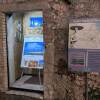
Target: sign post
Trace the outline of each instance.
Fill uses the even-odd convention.
[[[88,23],[79,23],[79,22],[77,23],[73,22],[75,23],[70,23],[69,26],[69,36],[68,53],[68,60],[69,70],[77,72],[84,72],[85,78],[85,100],[88,100],[88,75],[87,77],[88,72],[100,72],[100,21],[96,22]]]

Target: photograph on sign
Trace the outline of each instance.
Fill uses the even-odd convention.
[[[69,40],[68,49],[69,47],[68,53],[68,57],[69,69],[73,71],[73,70],[76,71],[90,71],[90,72],[95,71],[97,71],[95,72],[100,71],[100,63],[99,65],[100,59],[100,21],[95,21],[97,22],[87,23],[70,23],[69,26]],[[82,63],[84,62],[84,65],[80,65],[80,61]],[[84,61],[83,60],[84,57]]]

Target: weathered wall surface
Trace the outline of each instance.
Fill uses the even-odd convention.
[[[60,66],[62,70],[61,69],[61,73],[64,67],[68,67],[64,64],[67,62],[67,42],[68,26],[68,17],[69,13],[68,12],[68,8],[67,4],[62,2],[58,2],[58,0],[47,0],[49,1],[48,4],[49,8],[50,9],[46,10],[46,14],[44,11],[44,16],[49,17],[45,21],[47,24],[47,28],[45,29],[47,32],[45,35],[46,38],[48,38],[47,40],[48,44],[47,42],[47,48],[48,46],[51,48],[48,48],[49,56],[45,59],[47,63],[45,70],[45,73],[47,72],[49,74],[45,74],[45,81],[44,84],[47,84],[45,88],[46,88],[46,91],[44,97],[48,99],[46,100],[55,100],[57,99],[62,100],[65,98],[63,98],[65,94],[64,92],[65,88],[64,89],[62,85],[63,81],[64,83],[63,78],[60,77],[57,72],[59,71],[57,70],[58,64],[60,59],[63,60],[63,58],[65,63],[61,62],[62,63],[58,65]],[[51,54],[52,52],[53,50],[53,55]],[[57,80],[59,77],[59,81]],[[49,34],[49,39],[48,37]],[[62,66],[60,65],[63,64]]]
[[[70,0],[73,1],[71,5],[69,7],[66,3],[58,2],[59,3],[55,2],[54,4],[54,1],[49,3],[50,7],[51,5],[52,10],[51,15],[53,12],[53,15],[56,20],[52,21],[56,24],[53,25],[53,29],[55,30],[53,39],[54,45],[54,66],[53,75],[51,76],[53,81],[52,80],[52,84],[50,83],[51,86],[53,90],[53,98],[56,99],[62,100],[66,98],[66,99],[77,100],[84,100],[85,98],[85,78],[86,78],[84,73],[71,73],[67,72],[67,48],[68,30],[68,26],[69,22],[92,22],[96,20],[96,19],[100,19],[99,17],[100,17],[99,11],[100,5],[100,1],[98,0]],[[99,87],[100,82],[99,77],[100,79],[100,74],[98,73],[88,73],[88,84],[89,88],[95,89],[96,91],[96,89],[100,90],[100,85]],[[50,23],[49,24],[50,26]],[[52,95],[52,92],[51,93]]]
[[[99,18],[100,16],[99,10],[100,6],[100,1],[98,0],[72,0],[70,1],[74,1],[70,6],[66,3],[61,1],[61,0],[35,0],[30,0],[30,2],[29,2],[26,0],[3,0],[4,3],[8,3],[6,5],[4,4],[0,4],[0,11],[3,12],[24,11],[31,10],[42,9],[44,13],[44,36],[46,44],[45,62],[44,75],[44,87],[45,85],[44,92],[44,99],[47,100],[65,100],[63,99],[72,100],[84,100],[84,95],[85,89],[84,91],[85,85],[85,79],[84,74],[80,73],[77,74],[73,73],[69,73],[67,70],[67,46],[68,32],[68,28],[69,20],[72,22],[78,20],[80,20],[82,23],[82,18],[84,21],[84,19],[88,21],[89,18]],[[6,38],[5,15],[2,13],[0,13],[0,61],[0,90],[2,90],[4,91],[8,89],[7,86],[8,86],[7,81],[7,63],[6,59],[7,55],[6,50]],[[88,74],[89,81],[88,81],[90,86],[94,86],[94,88],[98,87],[100,83],[100,81],[98,80],[100,77],[100,75],[97,73],[90,73],[92,74]]]
[[[74,1],[72,5],[71,6],[72,12],[71,13],[71,17],[74,18],[82,19],[87,18],[85,19],[90,18],[100,18],[100,11],[99,13],[100,5],[100,1],[98,0],[71,0]]]
[[[7,59],[4,59],[7,57],[6,53],[3,52],[6,52],[6,34],[5,27],[6,29],[5,19],[5,15],[2,13],[0,13],[0,26],[1,24],[0,31],[0,90],[5,91],[6,90],[8,85],[6,84],[8,83],[7,79],[8,81],[7,76],[7,66],[6,68],[7,63]]]
[[[10,95],[12,94],[8,95],[10,94],[0,93],[0,100],[41,100],[36,98],[24,96],[14,95]]]

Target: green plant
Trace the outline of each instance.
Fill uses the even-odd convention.
[[[100,100],[100,89],[99,88],[93,89],[94,88],[89,88],[88,96],[89,100]]]

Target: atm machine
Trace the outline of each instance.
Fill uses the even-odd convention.
[[[44,54],[45,50],[44,47],[45,43],[44,45],[43,32],[43,19],[42,15],[37,14],[37,16],[35,15],[28,18],[29,22],[28,20],[28,27],[26,31],[27,32],[29,33],[25,33],[24,37],[23,48],[22,54],[21,67],[22,69],[26,69],[37,70],[38,72],[38,77],[40,85],[41,85],[42,80],[41,77],[41,71],[43,75],[44,61]],[[23,76],[24,72],[22,70],[22,75],[20,76]]]

